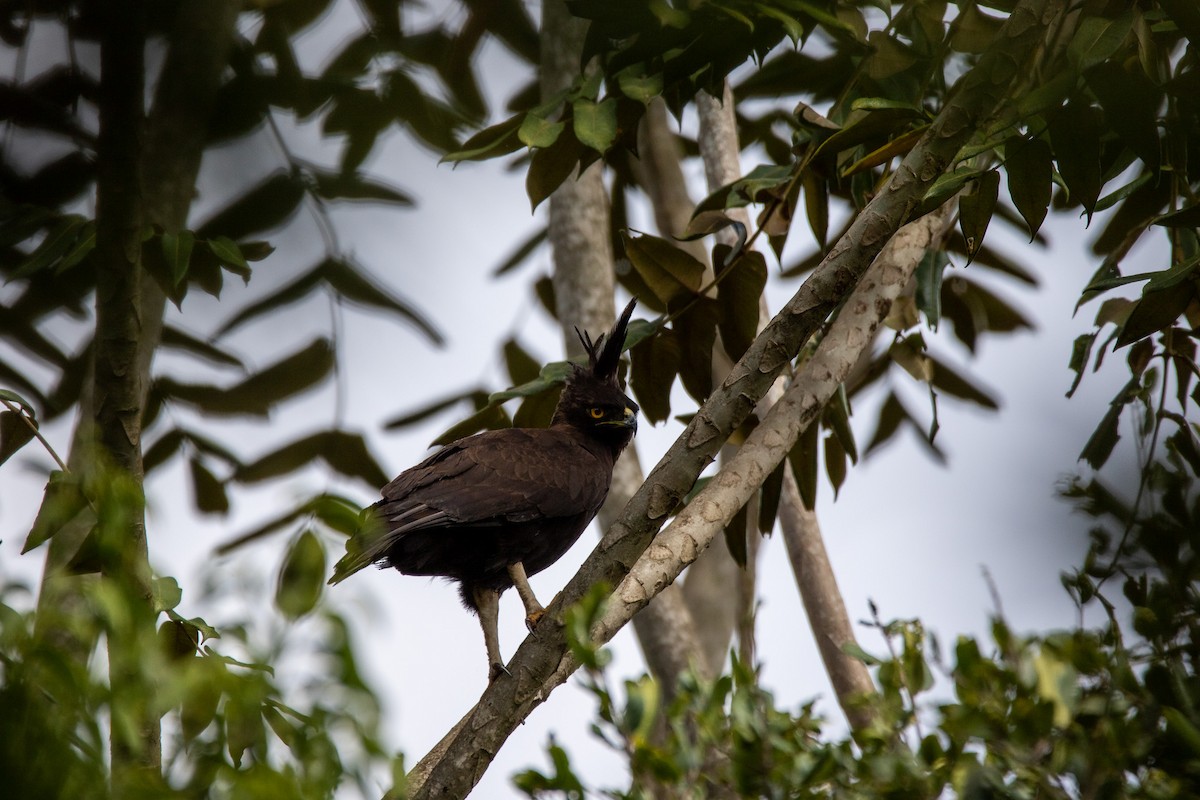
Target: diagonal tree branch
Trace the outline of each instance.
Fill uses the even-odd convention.
[[[960,149],[994,111],[1038,42],[1046,25],[1062,13],[1066,0],[1021,0],[976,66],[962,78],[958,89],[882,191],[864,209],[802,287],[759,336],[676,441],[570,583],[552,603],[536,633],[526,639],[509,665],[510,674],[492,682],[453,738],[432,764],[418,764],[412,774],[425,776],[422,782],[410,781],[409,790],[412,798],[463,797],[476,784],[510,733],[576,669],[568,651],[563,626],[564,608],[578,601],[598,581],[613,585],[622,581],[644,551],[650,564],[659,564],[666,545],[650,540],[733,430],[746,418],[777,376],[859,280],[886,243],[906,221],[936,179],[952,165]],[[615,604],[647,603],[658,581],[628,583]],[[678,538],[685,546],[692,535],[689,531]],[[694,560],[694,553],[683,552],[684,559]]]

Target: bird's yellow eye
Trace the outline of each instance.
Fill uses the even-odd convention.
[[[593,407],[588,410],[589,415],[594,419],[602,419],[605,415],[604,409],[597,407]]]

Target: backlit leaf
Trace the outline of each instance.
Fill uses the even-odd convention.
[[[944,271],[950,263],[949,258],[943,250],[927,250],[916,270],[916,288],[915,299],[919,310],[924,314],[931,329],[937,330],[941,316],[941,297]]]
[[[1047,213],[1052,193],[1052,163],[1050,146],[1040,138],[1026,139],[1009,139],[1005,149],[1005,168],[1007,173],[1009,194],[1028,227],[1031,239],[1036,235]]]
[[[310,530],[306,530],[290,545],[279,573],[275,595],[275,604],[284,616],[294,621],[312,611],[320,597],[325,583],[326,559],[324,548],[316,534]]]
[[[626,232],[621,233],[626,253],[634,267],[657,298],[664,304],[669,303],[678,296],[696,292],[701,288],[705,267],[700,261],[665,239],[649,235],[633,236]]]
[[[598,103],[586,98],[577,99],[573,104],[574,133],[581,143],[602,153],[608,152],[614,141],[618,132],[616,99],[610,97]]]
[[[518,136],[523,143],[530,147],[543,148],[548,147],[554,143],[565,128],[565,122],[545,119],[530,112],[525,117],[518,131]]]
[[[736,361],[744,354],[756,337],[758,330],[761,296],[767,281],[767,268],[765,260],[761,253],[751,250],[745,252],[721,279],[718,285],[719,328],[725,349],[729,356]],[[715,264],[722,264],[731,249],[726,245],[720,244],[714,247],[713,260]]]
[[[681,364],[681,350],[673,332],[665,331],[648,338],[633,347],[630,352],[631,361],[630,386],[646,419],[652,423],[664,422],[670,415],[670,393]]]
[[[1090,219],[1096,208],[1103,182],[1101,171],[1101,159],[1102,113],[1099,108],[1074,98],[1049,118],[1049,134],[1060,173],[1069,190],[1072,200],[1081,204]]]
[[[969,264],[980,250],[998,198],[999,173],[993,169],[981,174],[975,182],[973,190],[960,196],[959,203],[959,219],[960,227],[966,246]]]
[[[0,466],[4,463],[30,441],[34,438],[34,430],[23,413],[17,411],[5,410],[0,412]]]
[[[716,301],[697,296],[687,311],[674,320],[672,328],[680,345],[680,377],[685,388],[691,396],[699,402],[703,402],[712,390],[712,360],[719,314]]]

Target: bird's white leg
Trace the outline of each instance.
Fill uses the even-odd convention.
[[[527,628],[532,632],[546,611],[536,598],[528,582],[525,570],[521,562],[515,562],[507,566],[507,571],[527,612],[526,619]]]
[[[501,657],[498,638],[498,630],[499,592],[488,588],[477,587],[472,590],[472,596],[474,600],[483,632],[489,665],[489,683],[497,679],[501,673],[508,673]]]

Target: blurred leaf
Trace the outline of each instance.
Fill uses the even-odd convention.
[[[548,233],[548,227],[541,227],[521,244],[494,269],[492,273],[493,278],[506,274],[526,261],[533,252],[546,241]]]
[[[488,393],[481,388],[476,388],[454,394],[421,407],[416,410],[391,419],[384,423],[384,429],[393,430],[413,425],[450,408],[466,400],[472,401],[477,411],[487,405],[488,399]]]
[[[370,451],[361,435],[338,430],[331,430],[308,435],[243,465],[234,472],[233,479],[243,483],[253,483],[282,476],[298,470],[317,459],[323,460],[328,466],[340,474],[352,478],[357,478],[373,488],[381,487],[389,480]]]
[[[163,326],[161,344],[163,348],[178,350],[203,359],[214,364],[233,367],[245,371],[245,365],[240,359],[216,346],[195,337],[189,333],[169,323]]]
[[[69,527],[75,534],[92,528],[96,521],[96,516],[74,475],[59,471],[52,471],[45,487],[44,496],[36,517],[21,551],[22,554],[32,551],[56,534]]]
[[[518,385],[535,380],[541,372],[541,364],[522,348],[514,337],[503,344],[503,354],[508,374],[513,385]]]
[[[86,230],[87,219],[78,215],[70,215],[59,219],[47,232],[35,250],[26,257],[15,270],[10,273],[10,280],[25,278],[45,269],[55,266],[69,253]]]
[[[161,613],[176,608],[182,600],[182,591],[176,579],[168,576],[152,579],[152,590],[155,613]]]
[[[155,381],[156,387],[175,400],[196,406],[208,414],[266,416],[275,404],[315,386],[327,377],[333,366],[333,354],[328,341],[319,338],[303,349],[226,389],[204,385],[186,384],[162,376]]]
[[[190,458],[189,464],[196,507],[200,512],[208,514],[226,514],[229,509],[229,502],[224,485],[198,458]]]
[[[925,356],[932,369],[931,385],[935,388],[960,399],[968,401],[989,410],[997,410],[999,406],[998,402],[989,394],[975,385],[966,378],[941,361],[930,355]]]
[[[1028,227],[1031,239],[1036,235],[1047,213],[1052,193],[1052,164],[1050,146],[1040,138],[1026,139],[1012,138],[1005,145],[1005,169],[1007,174],[1009,194]]]
[[[1111,403],[1107,412],[1091,436],[1080,454],[1079,458],[1086,461],[1094,469],[1100,469],[1108,459],[1120,437],[1119,430],[1120,415],[1124,408],[1133,398],[1138,388],[1137,378],[1133,378],[1118,394]]]
[[[222,237],[235,241],[279,227],[295,213],[304,195],[304,183],[287,173],[278,173],[241,195],[226,206],[195,231],[197,238],[210,241]]]
[[[290,545],[279,573],[275,596],[275,604],[282,614],[290,620],[294,621],[312,611],[320,597],[325,583],[326,563],[325,551],[317,535],[312,530],[306,530]]]
[[[331,172],[310,167],[306,170],[313,175],[315,193],[324,200],[334,200],[364,201],[386,203],[404,207],[409,207],[413,205],[412,197],[385,183],[369,180],[356,173]]]
[[[726,352],[735,361],[741,358],[758,334],[761,295],[766,285],[768,272],[765,259],[761,253],[751,250],[744,252],[732,268],[722,275],[718,288],[719,329]],[[713,264],[722,264],[731,249],[726,245],[718,244],[713,250]]]

